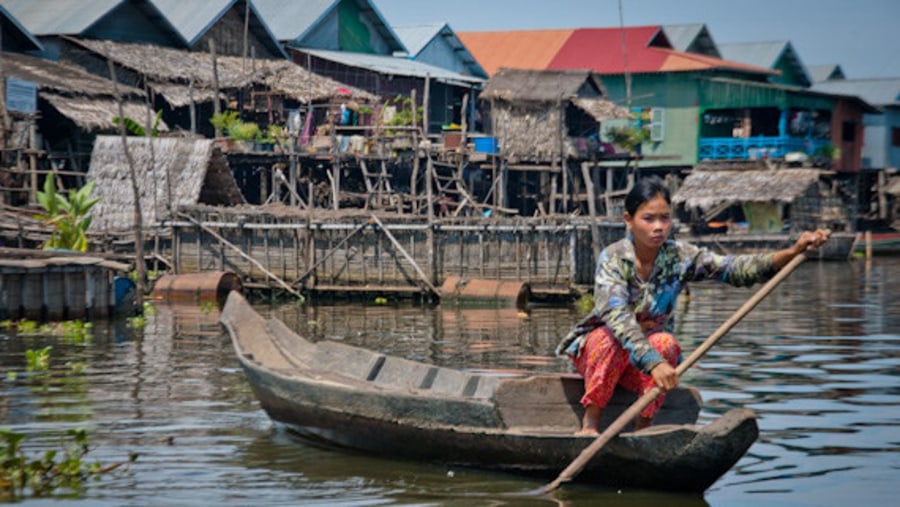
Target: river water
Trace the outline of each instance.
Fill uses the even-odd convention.
[[[379,458],[312,446],[273,425],[254,399],[214,310],[198,306],[160,306],[142,329],[131,329],[123,321],[97,325],[89,343],[0,330],[0,425],[27,435],[25,450],[31,454],[57,447],[67,428],[87,428],[93,447],[86,459],[107,464],[126,460],[132,451],[140,456],[128,470],[106,475],[76,498],[28,499],[23,505],[198,505],[420,505],[805,506],[895,506],[900,490],[900,302],[895,284],[900,280],[900,258],[877,258],[868,267],[864,261],[805,263],[726,336],[682,381],[699,389],[704,399],[703,421],[708,421],[733,407],[751,407],[759,416],[760,436],[745,457],[701,497],[567,485],[548,499],[510,496],[540,486],[542,482],[518,476]],[[567,362],[551,355],[555,345],[579,316],[575,308],[535,308],[527,317],[505,309],[466,309],[392,304],[362,304],[258,306],[260,310],[315,338],[335,339],[419,360],[468,369],[548,372],[568,370]],[[695,284],[690,299],[680,300],[677,333],[686,354],[724,322],[754,291],[718,285]],[[25,350],[52,345],[49,372],[26,372]]]

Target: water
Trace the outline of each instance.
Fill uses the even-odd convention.
[[[705,401],[701,418],[706,422],[733,407],[750,407],[759,415],[760,437],[741,461],[701,497],[567,486],[549,498],[518,498],[507,495],[539,487],[542,482],[511,475],[373,457],[310,446],[273,425],[255,401],[214,312],[195,307],[161,307],[140,332],[119,323],[97,326],[93,340],[81,345],[50,337],[0,334],[0,425],[27,434],[26,448],[30,455],[57,444],[67,428],[84,427],[92,437],[88,461],[119,462],[135,451],[140,458],[128,471],[105,476],[78,498],[27,500],[25,505],[436,505],[791,506],[896,505],[900,453],[900,300],[893,285],[900,275],[900,258],[878,259],[867,269],[864,263],[806,263],[768,297],[687,374],[684,383],[700,388]],[[578,316],[573,308],[538,308],[526,318],[511,310],[436,308],[407,305],[345,305],[259,307],[312,337],[341,340],[398,355],[461,368],[520,371],[567,371],[567,362],[552,356],[552,349]],[[678,335],[686,352],[701,342],[754,292],[717,285],[693,285],[690,301],[680,301]],[[43,374],[27,373],[24,350],[52,345],[50,372]]]

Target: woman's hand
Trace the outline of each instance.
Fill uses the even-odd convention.
[[[827,241],[832,231],[825,229],[818,229],[814,231],[803,231],[793,247],[797,255],[808,251],[812,251],[823,245]]]
[[[773,256],[773,266],[775,270],[779,270],[786,265],[795,257],[805,252],[814,250],[824,244],[830,236],[831,231],[827,229],[818,229],[814,231],[803,231],[793,246],[775,252]]]
[[[665,392],[677,387],[679,379],[676,370],[669,363],[664,361],[654,366],[650,373],[656,385],[662,389]]]

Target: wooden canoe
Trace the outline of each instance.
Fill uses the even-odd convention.
[[[573,435],[580,425],[583,384],[579,377],[565,374],[512,377],[460,371],[395,357],[332,341],[309,342],[276,319],[263,319],[238,292],[231,292],[221,317],[254,393],[270,418],[309,439],[372,453],[465,466],[525,473],[553,478],[593,440]],[[758,429],[753,411],[735,408],[703,428],[695,425],[700,408],[700,396],[695,389],[680,388],[669,393],[653,427],[639,431],[622,433],[603,448],[578,476],[579,481],[612,487],[703,492],[742,457],[758,436]],[[604,412],[608,424],[636,398],[629,392],[618,393]]]

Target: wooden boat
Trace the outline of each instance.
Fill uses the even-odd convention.
[[[231,292],[221,317],[252,388],[268,416],[304,437],[366,452],[465,466],[526,473],[552,479],[590,443],[593,438],[573,436],[580,424],[583,383],[579,377],[567,374],[513,377],[461,371],[395,357],[332,341],[309,342],[276,319],[263,319],[238,292]],[[694,426],[700,409],[699,395],[695,389],[680,388],[669,393],[653,427],[620,434],[604,447],[578,476],[577,480],[611,487],[703,492],[738,461],[757,438],[758,430],[753,411],[735,408],[705,427]],[[604,412],[608,424],[635,399],[631,394],[619,392]]]
[[[893,231],[891,232],[885,232],[871,233],[868,241],[873,255],[895,255],[900,254],[900,232]],[[865,233],[862,232],[858,234],[857,240],[854,246],[854,252],[865,254],[867,246]]]

